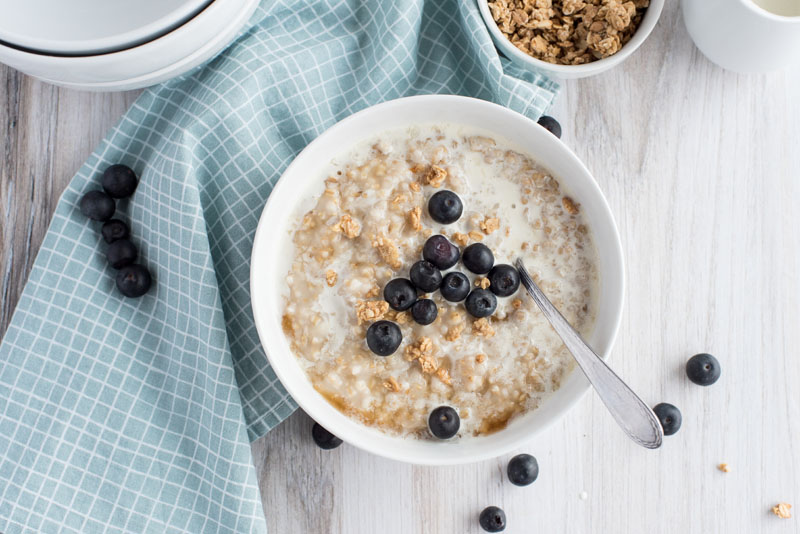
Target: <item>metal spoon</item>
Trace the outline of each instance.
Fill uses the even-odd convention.
[[[607,408],[618,424],[629,437],[638,444],[649,449],[656,449],[662,445],[663,431],[660,423],[653,412],[630,388],[589,346],[554,306],[529,275],[520,257],[515,262],[520,275],[521,282],[573,356]]]

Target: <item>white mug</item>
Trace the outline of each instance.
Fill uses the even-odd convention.
[[[800,63],[800,0],[681,0],[683,17],[688,31],[696,45],[707,58],[724,68],[738,72],[766,72],[776,70]]]

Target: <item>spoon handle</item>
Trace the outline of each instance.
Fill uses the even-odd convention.
[[[617,423],[630,438],[638,444],[649,449],[661,447],[663,436],[662,427],[652,411],[630,388],[589,346],[555,307],[532,279],[528,273],[521,258],[517,258],[516,263],[523,285],[577,361],[580,367]]]

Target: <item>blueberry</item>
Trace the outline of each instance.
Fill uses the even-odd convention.
[[[121,164],[116,164],[107,168],[104,172],[102,178],[102,186],[106,193],[112,197],[117,198],[123,198],[131,196],[134,192],[138,184],[137,178],[133,170],[126,166]]]
[[[721,372],[721,368],[717,359],[710,354],[704,353],[700,353],[690,358],[686,364],[686,372],[689,379],[694,383],[703,386],[708,386],[713,384],[719,379]]]
[[[558,138],[561,138],[562,131],[561,126],[557,120],[550,116],[544,115],[538,120],[538,124],[542,126],[549,131]]]
[[[96,190],[87,192],[80,200],[80,210],[87,218],[99,221],[106,221],[112,218],[115,211],[115,202],[111,197],[102,191]]]
[[[380,320],[370,325],[367,331],[366,338],[368,346],[372,352],[380,356],[388,356],[394,353],[402,342],[402,334],[398,325],[390,321],[384,320]]]
[[[126,223],[118,219],[111,219],[103,224],[101,232],[104,239],[108,244],[121,239],[127,239],[130,234],[130,229]]]
[[[680,429],[682,421],[681,413],[678,408],[671,404],[665,403],[660,403],[653,408],[653,411],[658,418],[663,428],[664,435],[671,435],[676,433]]]
[[[504,511],[500,508],[496,506],[489,506],[482,511],[479,518],[480,525],[485,531],[493,533],[504,531],[506,527],[506,517]]]
[[[418,324],[427,325],[434,322],[438,314],[438,309],[434,301],[430,299],[420,299],[413,304],[411,308],[411,314],[413,318]]]
[[[137,250],[134,244],[129,239],[122,239],[114,242],[109,245],[107,251],[107,259],[112,268],[118,269],[131,264],[137,259]]]
[[[497,296],[506,297],[515,293],[519,287],[520,283],[519,273],[513,266],[505,264],[498,264],[491,269],[488,275],[490,285],[489,289]]]
[[[412,265],[410,272],[410,279],[414,286],[420,290],[426,292],[432,292],[439,288],[442,282],[442,274],[436,266],[429,262],[424,260],[420,260]]]
[[[518,486],[526,486],[531,484],[538,478],[539,470],[538,462],[534,456],[527,454],[520,454],[513,457],[509,462],[507,468],[507,474],[511,483]]]
[[[428,238],[423,247],[423,258],[437,267],[442,270],[448,269],[457,263],[460,255],[459,249],[448,240],[445,236],[439,235],[435,235]]]
[[[454,271],[446,274],[443,279],[440,289],[441,294],[443,298],[451,302],[459,302],[464,300],[470,292],[470,283],[468,278],[463,273]]]
[[[485,245],[481,243],[474,243],[465,248],[462,255],[462,262],[467,269],[476,274],[486,274],[491,270],[494,263],[494,256],[490,249]]]
[[[417,299],[417,292],[415,287],[408,279],[398,278],[392,280],[386,284],[383,294],[384,298],[389,304],[392,309],[399,311],[403,311],[409,309]]]
[[[442,224],[450,224],[456,222],[461,216],[463,212],[463,205],[461,200],[457,194],[448,190],[443,190],[436,193],[429,199],[428,206],[428,211],[432,219]]]
[[[116,279],[116,284],[121,293],[127,297],[131,297],[135,298],[144,295],[151,288],[151,276],[146,267],[138,264],[133,264],[124,267],[117,272]]]
[[[460,426],[460,419],[455,409],[449,406],[441,406],[434,409],[430,414],[428,422],[429,428],[432,434],[439,439],[449,439],[456,435]]]
[[[466,299],[465,308],[473,316],[479,318],[488,317],[496,310],[497,304],[497,299],[493,293],[485,289],[481,289],[480,288],[472,291]]]
[[[319,424],[315,422],[312,428],[312,436],[313,440],[317,446],[324,450],[330,450],[339,447],[343,442],[342,440],[331,433]]]

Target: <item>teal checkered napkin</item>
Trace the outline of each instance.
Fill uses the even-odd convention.
[[[264,1],[248,28],[222,55],[189,75],[145,91],[80,170],[61,199],[0,350],[0,533],[172,532],[264,532],[266,528],[248,442],[266,433],[296,409],[269,366],[254,327],[249,301],[249,255],[259,215],[277,178],[295,155],[326,128],[354,112],[381,101],[420,93],[455,93],[492,100],[535,118],[549,106],[557,87],[543,78],[516,72],[498,57],[473,0],[309,1]],[[142,179],[132,200],[119,202],[118,211],[129,222],[143,261],[154,274],[154,288],[141,299],[123,299],[114,287],[114,273],[106,264],[98,225],[83,218],[76,207],[83,192],[98,188],[101,170],[117,161],[132,166]]]

